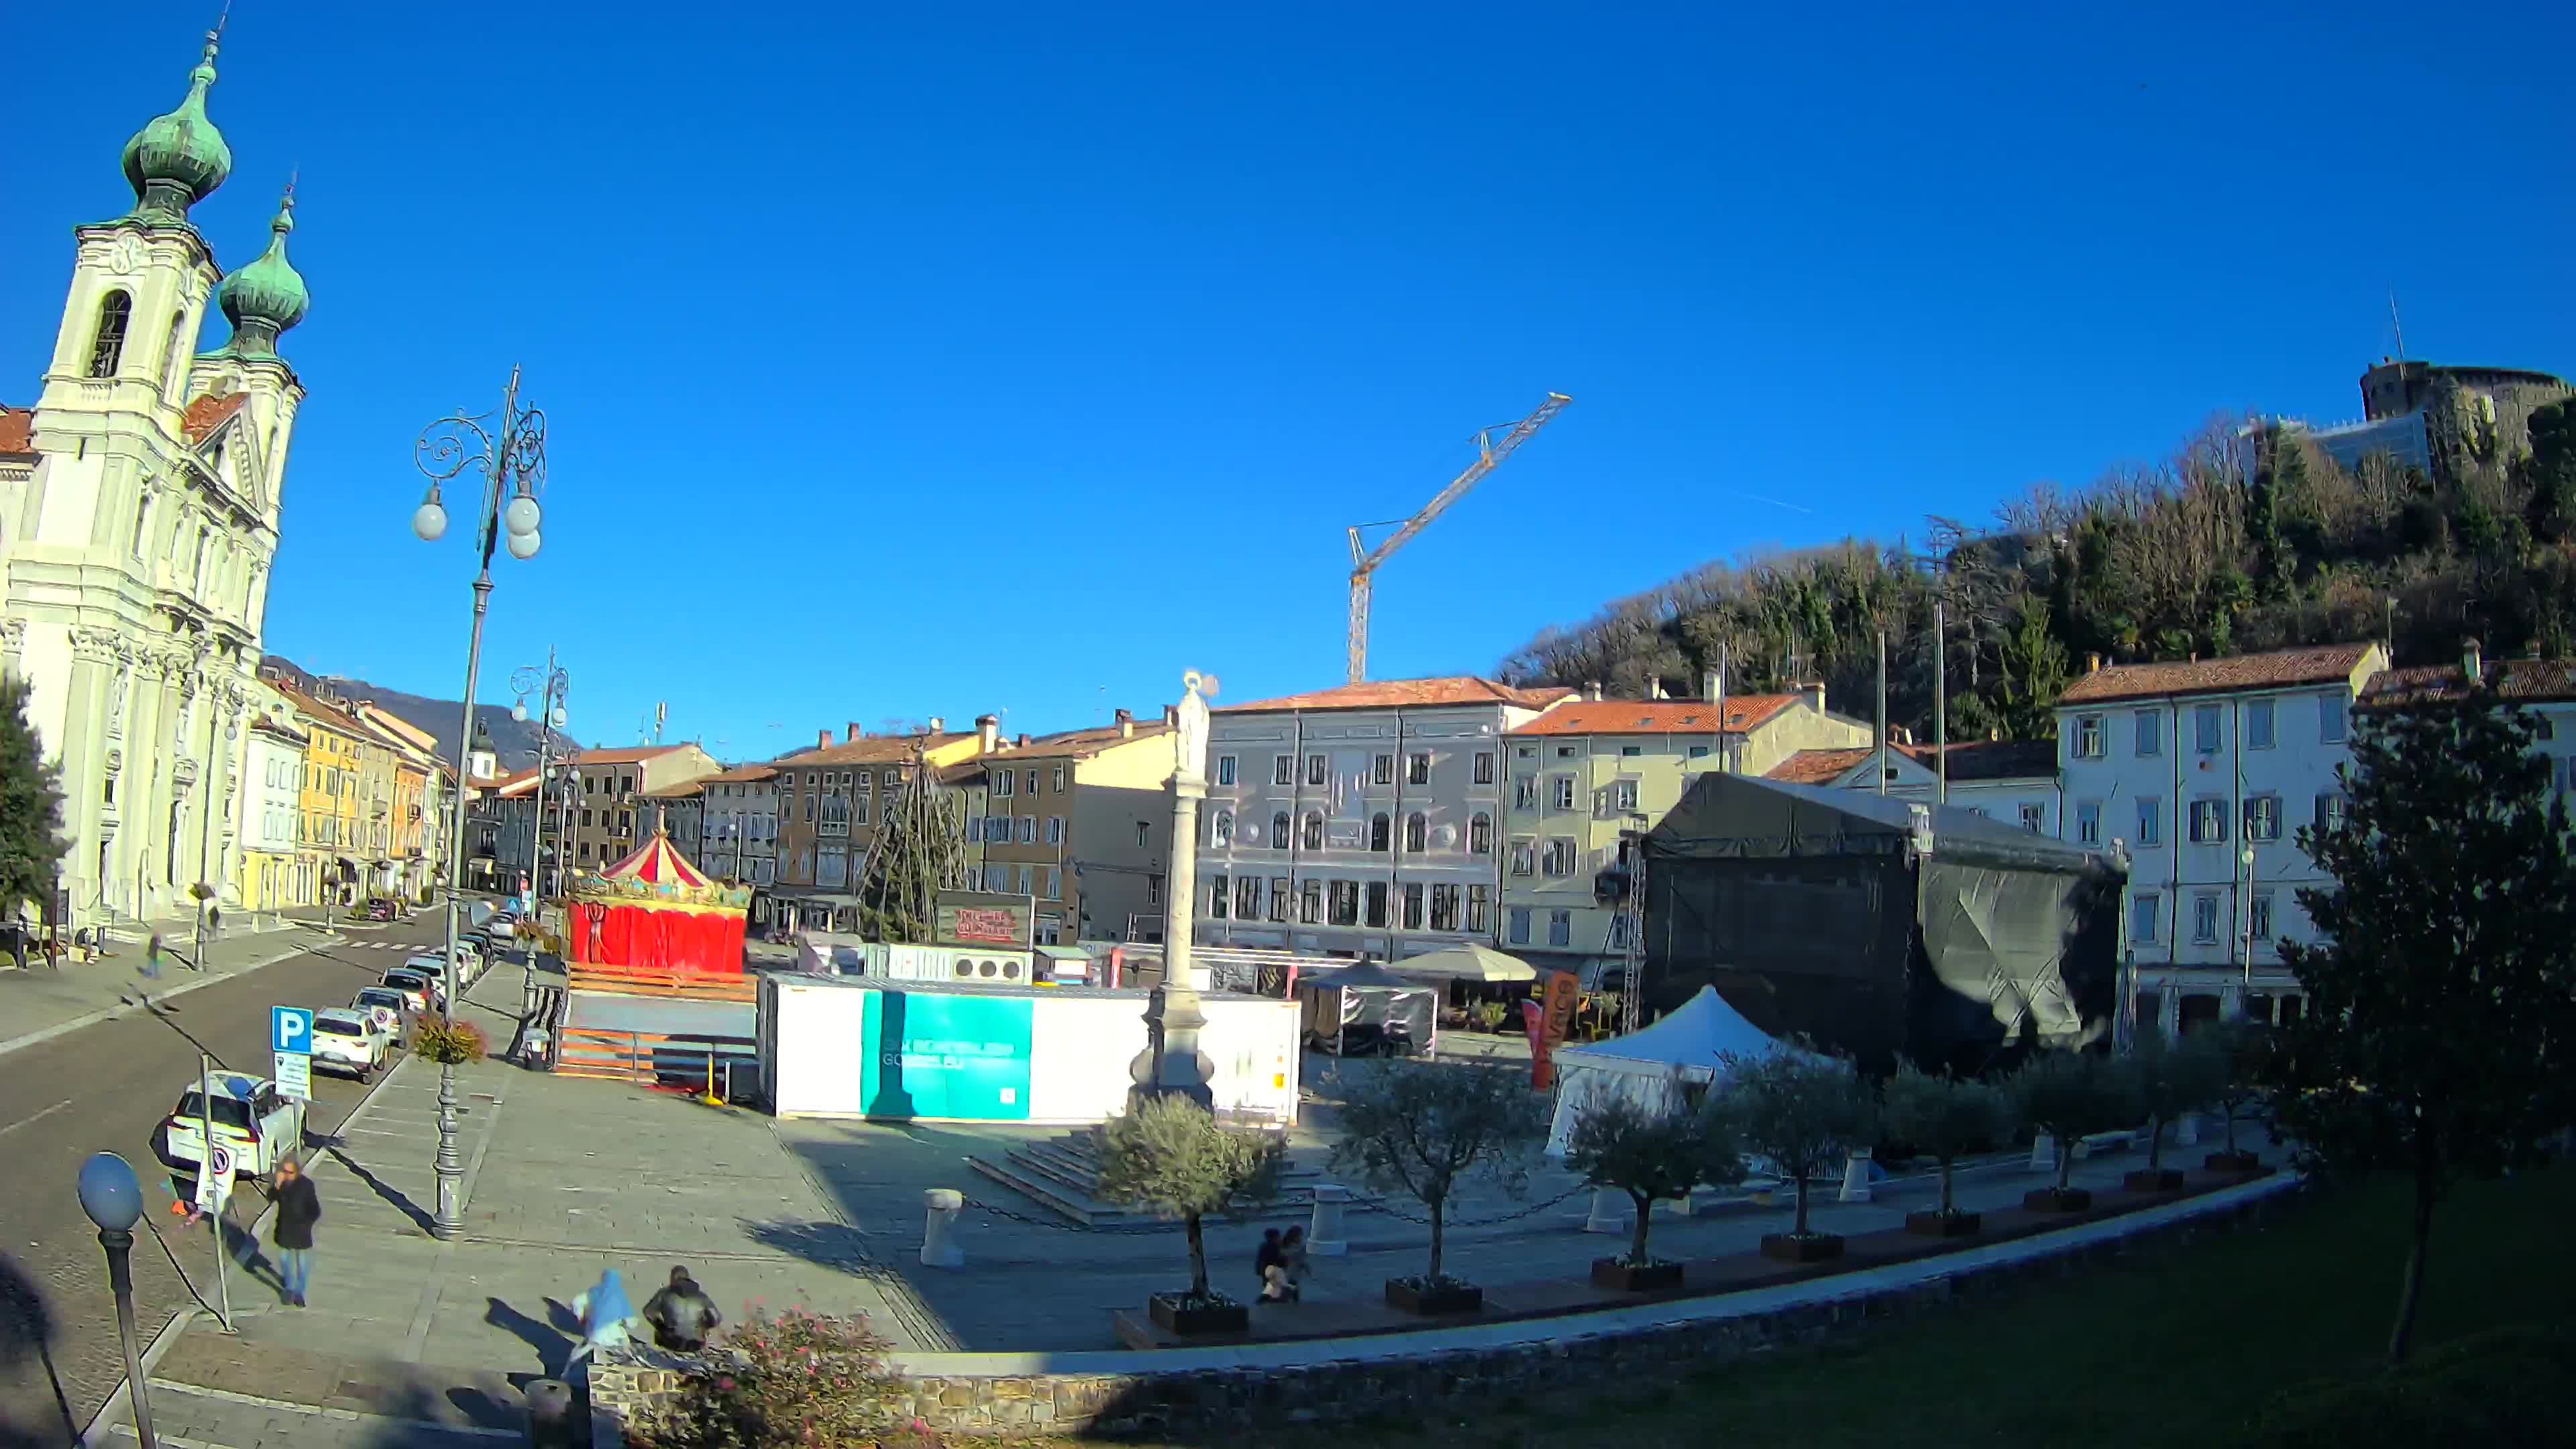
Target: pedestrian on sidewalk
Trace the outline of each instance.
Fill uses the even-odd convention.
[[[1265,1229],[1263,1242],[1256,1251],[1255,1268],[1260,1287],[1259,1299],[1264,1302],[1286,1302],[1284,1270],[1285,1258],[1280,1230],[1276,1228]]]
[[[317,1192],[295,1156],[281,1157],[276,1169],[277,1187],[272,1197],[276,1213],[272,1239],[279,1252],[284,1303],[299,1308],[306,1307],[314,1227],[322,1214]]]
[[[1309,1271],[1310,1262],[1304,1227],[1298,1224],[1287,1229],[1281,1240],[1281,1255],[1280,1274],[1286,1301],[1297,1302],[1302,1297],[1302,1281]]]
[[[138,985],[135,1000],[147,1007],[151,1004],[148,996],[149,984],[161,979],[163,944],[162,937],[156,933],[150,937],[144,954],[136,969],[139,977],[145,985]]]
[[[583,1332],[583,1339],[571,1356],[573,1362],[584,1361],[599,1350],[623,1347],[631,1340],[627,1322],[634,1317],[634,1310],[617,1269],[609,1266],[592,1288],[575,1297],[571,1306]]]
[[[703,1348],[710,1333],[722,1323],[720,1313],[683,1265],[672,1267],[668,1283],[648,1300],[642,1316],[653,1327],[655,1346],[669,1351],[693,1353]]]

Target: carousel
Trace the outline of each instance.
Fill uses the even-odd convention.
[[[704,975],[741,976],[749,889],[714,881],[686,859],[657,824],[654,836],[630,856],[596,872],[577,872],[569,880],[565,903],[568,956],[573,964]]]

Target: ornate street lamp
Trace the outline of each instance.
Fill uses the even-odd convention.
[[[107,1256],[136,1435],[143,1449],[158,1449],[149,1411],[147,1385],[136,1336],[129,1254],[134,1238],[133,1230],[143,1213],[141,1185],[132,1166],[114,1152],[99,1152],[84,1164],[77,1177],[77,1191],[83,1210],[98,1229],[97,1235]]]
[[[448,519],[440,485],[471,471],[480,475],[481,494],[475,515],[478,572],[472,584],[473,608],[459,742],[473,739],[480,645],[493,582],[489,566],[496,547],[505,543],[512,558],[530,559],[539,551],[541,514],[538,498],[545,476],[545,419],[542,412],[519,402],[519,371],[514,368],[498,413],[444,417],[426,428],[415,444],[415,464],[429,480],[429,488],[413,516],[413,530],[425,542],[435,542],[446,533]],[[463,1227],[461,1193],[463,1166],[458,1150],[454,1063],[442,1061],[438,1108],[439,1140],[435,1155],[436,1201],[433,1230],[440,1239],[454,1238]],[[443,1017],[451,1024],[457,990],[457,957],[468,791],[460,787],[453,805],[448,866]]]

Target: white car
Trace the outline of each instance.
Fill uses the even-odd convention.
[[[361,989],[353,998],[350,1009],[369,1014],[390,1039],[398,1044],[403,1032],[405,1020],[411,1013],[410,998],[404,993],[391,987],[378,986]]]
[[[210,1111],[217,1140],[232,1152],[236,1175],[267,1176],[281,1157],[302,1150],[305,1103],[278,1092],[275,1082],[232,1072],[216,1072],[212,1078],[214,1090]],[[208,1105],[199,1088],[191,1085],[165,1120],[164,1160],[173,1165],[198,1166],[204,1158],[202,1125]]]
[[[407,1008],[413,1015],[425,1015],[435,1011],[438,992],[436,976],[423,968],[409,965],[386,971],[381,983],[382,988],[399,992],[406,998]]]
[[[370,1013],[352,1009],[330,1009],[316,1012],[313,1017],[311,1063],[313,1070],[334,1070],[354,1075],[360,1082],[368,1082],[391,1050],[391,1040]]]

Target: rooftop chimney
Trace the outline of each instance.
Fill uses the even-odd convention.
[[[1024,748],[1029,745],[1031,737],[1028,733],[1023,732],[1017,735],[1015,743],[1016,747]]]
[[[2086,670],[2087,674],[2098,673],[2102,665],[2102,656],[2097,652],[2089,652],[2086,656]]]
[[[1121,738],[1132,738],[1134,734],[1134,721],[1132,711],[1124,707],[1115,709],[1114,716]]]
[[[1723,702],[1723,689],[1720,675],[1715,671],[1706,671],[1703,676],[1703,698],[1706,702],[1714,704]]]
[[[944,733],[944,717],[938,716],[930,716],[926,722],[926,734],[935,735]]]
[[[1603,697],[1603,685],[1599,680],[1585,682],[1582,688],[1582,696],[1584,700],[1591,702],[1600,702]]]
[[[2482,653],[2480,641],[2473,637],[2463,639],[2461,667],[2467,683],[2473,687],[2482,684]]]
[[[1167,727],[1177,728],[1179,723],[1177,705],[1165,705],[1162,712],[1163,722]]]
[[[848,722],[845,727],[846,733],[846,742],[856,742],[863,738],[862,726],[857,722]]]
[[[829,748],[834,742],[833,737],[828,729],[820,729],[818,733],[818,748]]]
[[[1826,691],[1823,681],[1809,681],[1800,686],[1800,690],[1806,697],[1811,706],[1820,713],[1826,711]]]
[[[992,753],[998,744],[998,715],[989,713],[980,716],[975,720],[978,739],[978,754]]]
[[[1646,682],[1646,698],[1651,701],[1660,700],[1667,698],[1661,679],[1657,676],[1648,676]]]

